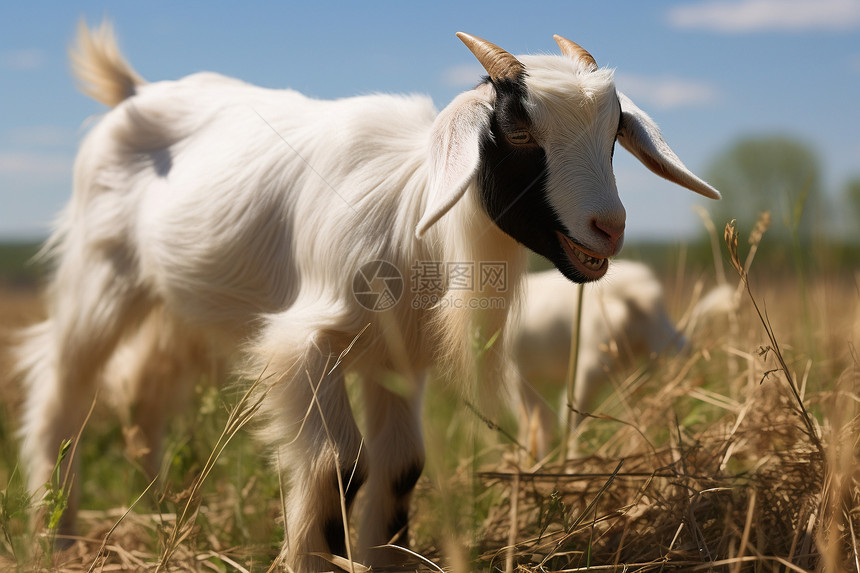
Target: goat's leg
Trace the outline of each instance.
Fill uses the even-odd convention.
[[[364,399],[367,417],[367,434],[370,468],[367,490],[367,500],[361,525],[362,547],[371,547],[390,543],[405,547],[409,546],[409,507],[412,491],[423,470],[425,459],[420,417],[423,388],[423,379],[413,382],[402,394],[393,393],[375,380],[364,380]],[[371,550],[368,558],[373,565],[395,564],[406,556],[404,552]]]
[[[167,423],[172,415],[183,410],[189,401],[195,385],[204,373],[215,373],[214,360],[201,336],[183,327],[162,307],[150,313],[135,334],[120,345],[106,367],[104,375],[105,384],[110,390],[111,397],[118,401],[117,407],[121,414],[129,454],[140,459],[150,479],[159,475],[162,464],[162,442]]]
[[[263,399],[261,411],[265,426],[261,437],[277,448],[276,462],[280,471],[287,479],[289,487],[285,500],[285,542],[283,553],[286,564],[299,573],[333,569],[332,565],[311,553],[327,553],[348,557],[355,542],[346,523],[351,505],[366,476],[366,465],[361,436],[353,418],[340,367],[334,368],[338,354],[322,331],[301,328],[302,322],[292,316],[284,316],[268,328],[254,350],[263,390],[267,392]]]
[[[95,397],[96,381],[100,370],[112,352],[122,332],[138,319],[144,299],[131,281],[124,281],[111,261],[101,260],[77,269],[60,268],[53,288],[48,319],[26,331],[17,352],[17,367],[21,374],[26,395],[23,409],[21,433],[21,458],[27,474],[30,492],[37,494],[50,482],[62,441],[75,438]],[[77,503],[76,488],[70,488],[68,504],[58,530],[59,534],[72,533]],[[69,472],[68,486],[79,480],[77,461],[68,455],[60,468],[60,481]]]

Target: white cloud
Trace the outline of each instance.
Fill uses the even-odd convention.
[[[624,73],[616,73],[616,83],[619,89],[635,101],[662,109],[671,109],[683,107],[704,107],[712,105],[719,100],[719,92],[715,87],[705,82],[668,76],[651,77]]]
[[[23,71],[38,69],[44,66],[47,60],[45,52],[39,49],[24,49],[22,50],[9,50],[0,52],[0,67],[10,70]]]
[[[463,64],[451,67],[445,70],[442,75],[442,81],[445,86],[453,88],[471,88],[478,84],[482,77],[486,75],[486,71],[478,63],[473,64]]]
[[[738,33],[768,31],[843,31],[860,27],[860,0],[708,0],[701,2],[677,6],[671,9],[667,15],[669,23],[676,28],[689,29],[700,29],[726,33]]]

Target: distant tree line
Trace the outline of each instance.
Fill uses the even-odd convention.
[[[831,242],[860,242],[860,174],[847,181],[840,193],[829,195],[823,189],[821,162],[813,147],[794,137],[785,135],[744,136],[732,144],[713,159],[705,172],[707,180],[723,193],[723,200],[709,204],[709,210],[716,224],[720,227],[728,220],[735,219],[740,230],[750,229],[762,211],[770,210],[772,222],[768,235],[769,241],[785,241],[793,239],[803,245],[819,239]]]

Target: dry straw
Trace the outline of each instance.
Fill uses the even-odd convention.
[[[493,548],[506,546],[507,568],[523,571],[860,571],[857,535],[860,530],[860,476],[857,357],[853,350],[848,360],[826,358],[845,367],[838,379],[810,382],[814,359],[783,343],[752,285],[749,267],[770,220],[765,214],[751,233],[749,255],[742,261],[734,222],[727,225],[725,235],[730,261],[750,302],[734,317],[741,326],[731,337],[728,327],[709,340],[696,340],[698,350],[688,355],[650,365],[617,382],[614,395],[598,408],[615,414],[586,417],[580,431],[595,453],[576,460],[542,466],[535,471],[520,467],[481,473],[485,485],[510,491],[503,504],[517,509],[494,511],[485,527],[484,547],[488,563],[498,559]],[[737,372],[738,381],[727,380],[720,354],[740,358],[744,368]]]

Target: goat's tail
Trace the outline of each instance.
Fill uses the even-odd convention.
[[[146,83],[128,63],[119,51],[111,23],[104,20],[99,27],[90,29],[82,18],[79,24],[76,44],[69,51],[73,74],[77,78],[81,92],[112,108],[136,93],[137,87]]]

